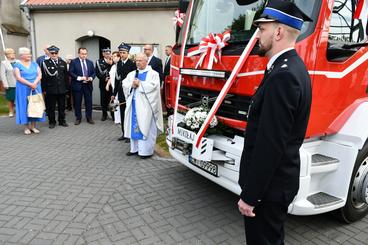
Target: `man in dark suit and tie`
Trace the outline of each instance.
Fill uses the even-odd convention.
[[[249,245],[284,244],[284,223],[287,218],[288,207],[297,194],[299,187],[300,161],[299,150],[304,140],[309,118],[312,95],[311,80],[306,67],[294,48],[304,21],[313,21],[293,3],[288,1],[273,0],[268,2],[260,18],[254,22],[260,27],[257,36],[259,44],[258,54],[269,58],[265,75],[255,94],[252,99],[248,110],[247,125],[243,151],[240,163],[239,184],[242,190],[238,204],[239,209],[245,220],[246,243]]]
[[[93,86],[92,82],[96,75],[94,67],[93,62],[87,59],[88,52],[86,48],[82,47],[78,49],[78,55],[79,57],[73,60],[70,65],[69,72],[72,80],[71,83],[71,87],[73,92],[75,113],[76,120],[74,125],[80,125],[82,117],[81,111],[82,97],[84,97],[87,123],[94,124],[92,117],[92,94]]]
[[[118,99],[120,103],[121,103],[125,102],[125,98],[123,89],[122,84],[122,82],[127,76],[131,71],[137,70],[137,68],[135,64],[132,60],[129,59],[129,53],[131,46],[127,44],[123,43],[118,47],[121,59],[120,60],[117,64],[117,74],[115,80],[115,84],[113,93],[112,98],[113,101],[117,95]],[[124,119],[126,104],[125,106],[125,103],[120,105],[121,126],[122,132],[122,136],[118,138],[119,141],[124,140],[128,143],[129,139],[125,138],[124,135]]]
[[[164,82],[166,77],[166,76],[170,75],[171,61],[172,47],[171,45],[167,45],[165,48],[165,53],[167,57],[165,61],[164,72]]]
[[[166,98],[165,93],[165,83],[166,77],[170,75],[171,63],[172,46],[171,45],[167,45],[165,48],[165,53],[167,57],[166,58],[164,68],[163,78],[163,82],[161,88],[161,95],[163,111],[166,112],[170,109],[166,108],[166,104],[165,99]]]
[[[162,60],[159,58],[153,55],[154,50],[153,49],[153,45],[151,44],[146,44],[144,47],[144,53],[147,55],[148,59],[148,65],[152,67],[152,69],[159,73],[161,85],[164,78],[163,75],[163,71]]]

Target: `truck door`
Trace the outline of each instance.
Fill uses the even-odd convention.
[[[326,12],[331,10],[333,11],[324,13],[325,18],[322,27],[320,43],[319,44],[315,70],[310,72],[314,75],[312,111],[309,130],[316,133],[331,134],[329,127],[336,118],[350,105],[357,99],[366,96],[366,85],[363,78],[367,67],[366,57],[367,53],[367,49],[362,42],[366,36],[361,20],[354,19],[354,15],[357,1],[353,0],[346,0],[344,1],[330,1],[328,7],[324,8]]]

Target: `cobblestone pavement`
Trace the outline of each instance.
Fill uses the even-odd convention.
[[[99,114],[95,112],[96,125],[89,125],[84,120],[80,126],[71,125],[67,128],[57,127],[51,131],[45,123],[40,125],[41,135],[24,136],[21,127],[15,125],[14,119],[0,117],[0,244],[32,244],[36,245],[57,244],[123,244],[245,244],[243,229],[243,221],[237,210],[237,196],[207,180],[174,161],[155,158],[141,161],[138,157],[125,157],[129,145],[115,141],[120,133],[120,128],[113,125],[111,121],[99,122]],[[286,225],[286,244],[368,244],[368,217],[361,221],[348,225],[338,222],[330,214],[305,217],[290,216]],[[72,124],[71,112],[69,113],[70,123]]]

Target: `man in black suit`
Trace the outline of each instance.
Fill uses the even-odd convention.
[[[60,126],[67,127],[68,125],[65,119],[65,95],[68,89],[68,85],[69,83],[68,79],[67,66],[66,62],[59,58],[58,54],[59,52],[59,48],[53,45],[47,48],[50,58],[43,61],[41,65],[42,76],[42,80],[41,84],[44,92],[46,93],[46,97],[48,106],[47,109],[47,113],[49,120],[49,129],[55,128],[56,124],[55,116],[56,102],[58,106],[58,122]]]
[[[154,50],[152,44],[146,44],[144,47],[144,53],[147,55],[148,59],[148,65],[152,67],[152,69],[159,73],[160,79],[160,80],[161,85],[164,78],[163,75],[163,71],[162,60],[159,58],[153,55]]]
[[[165,97],[166,99],[165,92],[165,83],[166,77],[170,75],[171,63],[172,46],[171,45],[167,45],[165,48],[165,53],[167,57],[166,58],[164,68],[163,78],[163,82],[161,88],[161,95],[163,111],[167,113],[167,111],[170,109],[166,108],[166,104]]]
[[[73,92],[74,104],[75,114],[76,120],[74,124],[79,126],[82,117],[81,113],[82,97],[84,97],[85,106],[86,112],[86,118],[88,123],[94,124],[92,117],[92,100],[93,80],[96,76],[94,66],[92,61],[87,59],[88,53],[87,49],[83,47],[78,49],[78,56],[80,56],[72,61],[69,67],[69,73],[72,80],[71,85]]]
[[[132,60],[129,59],[129,53],[131,46],[127,45],[129,44],[122,43],[118,48],[121,59],[120,60],[117,64],[117,74],[115,80],[115,84],[113,93],[111,98],[113,101],[117,95],[118,99],[120,103],[121,103],[125,102],[125,98],[122,86],[122,82],[131,71],[137,70],[137,68],[135,64]],[[125,103],[120,105],[121,126],[122,132],[122,136],[118,138],[119,141],[124,140],[129,143],[129,139],[124,138],[124,114],[126,106]]]
[[[96,71],[96,75],[99,79],[100,99],[101,108],[102,112],[102,116],[101,121],[106,121],[106,120],[108,116],[107,114],[109,101],[110,101],[111,93],[105,89],[107,83],[109,79],[109,73],[112,66],[111,48],[103,48],[102,51],[103,58],[96,61],[96,65],[95,69]],[[112,118],[113,117],[114,113],[111,113]]]
[[[299,186],[300,161],[299,150],[303,142],[309,118],[311,102],[311,80],[305,65],[295,50],[294,47],[304,21],[312,21],[291,2],[278,0],[269,1],[259,20],[254,22],[259,25],[259,55],[268,57],[267,71],[251,102],[248,112],[248,116],[244,147],[240,164],[239,184],[242,190],[238,204],[239,210],[245,218],[246,241],[248,245],[279,244],[284,244],[284,232],[283,228],[287,215],[288,207],[298,192]]]
[[[164,82],[166,77],[166,76],[170,75],[171,62],[172,46],[168,45],[165,48],[165,53],[167,57],[165,61],[164,72]]]

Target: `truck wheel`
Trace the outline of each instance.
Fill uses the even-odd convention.
[[[361,151],[359,151],[355,164],[349,188],[349,192],[348,194],[347,201],[344,207],[338,210],[339,218],[343,221],[347,223],[351,223],[361,219],[361,218],[365,217],[368,212],[368,143],[366,143]]]

